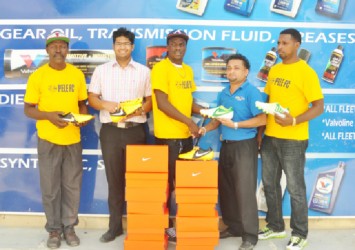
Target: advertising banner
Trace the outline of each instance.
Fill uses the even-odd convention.
[[[126,27],[136,34],[135,48],[133,54],[135,60],[151,68],[166,55],[166,36],[173,29],[183,29],[190,36],[184,61],[193,68],[197,90],[193,95],[197,100],[207,103],[212,107],[216,105],[217,94],[228,84],[225,74],[225,59],[232,53],[241,53],[249,59],[251,66],[248,80],[263,92],[269,67],[281,61],[275,50],[280,31],[286,28],[296,28],[303,34],[300,55],[318,74],[325,99],[324,113],[310,122],[310,137],[305,172],[310,216],[355,216],[355,201],[352,197],[352,181],[355,177],[355,129],[354,125],[355,111],[355,16],[351,13],[355,6],[355,1],[328,1],[324,0],[300,1],[251,0],[247,1],[222,0],[157,1],[135,0],[134,7],[130,1],[97,1],[74,1],[69,5],[53,0],[37,0],[35,4],[26,4],[26,12],[19,10],[20,0],[0,3],[0,100],[0,211],[11,212],[42,212],[36,145],[37,141],[35,122],[23,115],[23,102],[28,76],[48,60],[45,50],[45,37],[55,30],[62,31],[70,37],[70,52],[66,60],[83,71],[88,84],[96,66],[114,58],[112,47],[112,32],[120,27]],[[97,117],[82,129],[84,179],[83,180],[80,214],[107,214],[107,185],[98,137],[101,124],[95,110],[89,112]],[[218,159],[220,144],[218,130],[214,131],[200,139],[200,147],[212,147]],[[290,200],[287,189],[283,197],[284,215],[290,216]],[[150,115],[149,128],[152,136],[152,119]],[[259,184],[261,176],[261,164],[259,159]]]

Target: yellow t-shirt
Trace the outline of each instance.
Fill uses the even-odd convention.
[[[75,113],[79,113],[79,109],[78,102],[87,99],[86,81],[83,73],[73,65],[67,63],[65,69],[60,71],[52,69],[48,64],[45,64],[36,71],[29,77],[27,85],[26,93],[24,98],[24,102],[37,105],[39,110],[48,112],[59,111],[66,113],[70,112]],[[66,128],[60,129],[47,120],[38,120],[36,124],[39,138],[43,139],[58,145],[69,145],[80,142],[80,129],[70,123]]]
[[[280,63],[272,67],[269,73],[267,83],[264,90],[266,94],[268,94],[270,103],[277,102],[284,108],[288,108],[291,115],[295,117],[303,113],[308,109],[311,102],[317,100],[324,99],[320,85],[319,79],[315,71],[303,60],[299,60],[298,62],[291,64],[286,64]],[[308,127],[308,122],[304,122],[294,126],[289,126],[283,127],[275,123],[273,115],[268,115],[265,133],[266,135],[283,139],[305,140],[309,138]]]
[[[154,135],[159,138],[171,139],[184,138],[188,138],[190,134],[189,128],[183,123],[171,118],[157,108],[156,98],[154,94],[154,89],[160,90],[168,95],[168,99],[171,104],[184,115],[191,118],[193,99],[192,93],[196,90],[193,73],[191,67],[183,63],[181,68],[174,66],[170,60],[167,58],[153,66],[151,76],[153,95],[152,93],[154,128]]]

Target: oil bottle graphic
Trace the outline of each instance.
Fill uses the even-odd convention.
[[[299,50],[298,57],[306,62],[308,62],[311,55],[311,52],[306,49],[302,48]]]
[[[271,47],[273,48],[269,51],[267,53],[263,62],[257,75],[257,78],[265,82],[267,81],[269,72],[271,68],[276,62],[277,58],[276,49],[275,47]]]
[[[319,211],[325,213],[332,214],[333,210],[340,185],[341,184],[345,169],[345,162],[340,161],[337,167],[328,171],[323,172],[319,173],[310,198],[308,207],[313,210]]]
[[[332,52],[323,75],[322,79],[330,83],[334,83],[335,78],[337,74],[344,56],[343,53],[343,48],[341,45],[337,45],[339,46],[334,50]]]

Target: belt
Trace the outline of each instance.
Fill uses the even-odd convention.
[[[236,140],[224,140],[221,142],[228,144],[239,142]]]
[[[142,125],[142,123],[130,122],[120,122],[118,123],[112,122],[108,123],[105,123],[105,124],[116,127],[121,128],[125,128],[123,129],[135,127],[141,125]]]

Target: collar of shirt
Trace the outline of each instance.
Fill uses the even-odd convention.
[[[131,59],[127,66],[128,67],[136,68],[136,64],[137,64],[131,57]],[[125,69],[123,68],[122,68],[116,60],[114,60],[110,63],[112,63],[112,67],[118,67],[122,69]]]
[[[231,96],[235,95],[238,91],[240,91],[247,87],[250,84],[247,79],[232,95],[230,92],[230,85],[229,85],[223,89],[223,92],[227,95]]]

